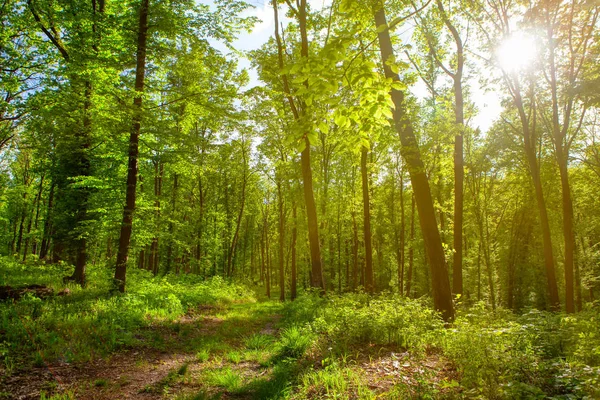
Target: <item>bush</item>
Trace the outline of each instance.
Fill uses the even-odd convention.
[[[314,331],[325,334],[330,342],[341,349],[346,349],[353,345],[369,343],[384,344],[394,344],[417,351],[423,349],[429,337],[443,329],[443,322],[435,312],[420,301],[397,296],[384,296],[372,297],[362,294],[353,294],[336,297],[331,297],[325,305],[321,307],[316,318],[311,325]]]

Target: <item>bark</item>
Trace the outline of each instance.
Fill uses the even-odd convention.
[[[311,286],[319,289],[325,294],[325,289],[320,245],[317,213],[314,195],[312,171],[311,166],[311,148],[307,133],[303,138],[304,144],[304,148],[301,153],[301,166],[303,181],[303,190],[306,208],[311,264]],[[298,17],[301,40],[301,58],[308,59],[308,44],[306,14],[306,0],[299,0]],[[293,100],[285,73],[282,77],[284,85],[284,92],[287,98],[295,120],[299,120],[306,112],[306,104],[301,103],[300,111]],[[278,50],[278,58],[280,71],[284,68],[283,57],[283,49],[280,35],[279,34],[279,23],[277,7],[277,2],[273,1],[275,25],[275,34]],[[308,81],[304,84],[308,89]]]
[[[464,48],[462,39],[457,29],[448,16],[444,8],[441,0],[437,0],[436,2],[444,23],[450,32],[455,43],[456,49],[456,68],[454,72],[450,72],[447,68],[443,68],[453,81],[453,89],[455,101],[454,108],[456,129],[454,147],[454,225],[453,240],[454,246],[452,283],[453,293],[463,295],[463,279],[462,275],[463,253],[463,222],[464,200],[464,146],[463,135],[465,131],[464,120],[464,101],[462,83],[464,64]]]
[[[244,212],[244,208],[246,200],[247,172],[247,159],[244,146],[245,146],[244,142],[241,143],[242,149],[243,167],[244,169],[242,181],[241,205],[238,214],[236,222],[236,226],[234,234],[229,251],[227,262],[228,275],[231,275],[233,271],[233,259],[236,249],[241,224]]]
[[[34,200],[34,203],[32,207],[36,209],[35,217],[29,219],[27,229],[22,261],[25,262],[27,257],[30,239],[31,229],[33,221],[35,219],[35,229],[37,229],[38,220],[40,207],[41,197],[43,189],[44,177],[46,177],[42,174],[39,185],[37,194]]]
[[[452,296],[444,252],[435,214],[429,182],[426,175],[423,162],[410,118],[407,112],[404,92],[397,89],[392,89],[391,96],[395,106],[393,112],[395,127],[402,145],[401,152],[408,169],[415,196],[415,200],[419,213],[419,219],[430,267],[434,306],[442,314],[444,321],[452,321],[454,314]],[[399,82],[399,75],[393,72],[387,61],[394,58],[394,53],[385,15],[384,8],[375,11],[375,24],[377,28],[385,25],[386,29],[379,29],[378,36],[382,61],[386,78]]]
[[[141,128],[142,110],[142,97],[144,90],[146,55],[146,50],[148,26],[149,0],[141,0],[139,17],[135,87],[136,96],[134,100],[133,124],[129,140],[128,169],[127,180],[126,197],[119,241],[119,246],[114,277],[119,292],[125,292],[126,276],[126,271],[132,228],[133,218],[136,202],[136,190],[138,166],[138,151],[139,137]]]
[[[415,199],[414,194],[411,197],[411,212],[409,248],[409,260],[407,276],[406,293],[406,297],[411,297],[411,289],[413,272],[414,262],[414,251],[415,229]]]
[[[34,221],[34,231],[37,233],[39,222],[40,208],[41,208],[43,188],[43,183],[45,175],[42,175],[40,185],[38,192],[36,204],[36,211]],[[32,249],[31,253],[35,255],[36,253],[37,255],[37,249],[38,237],[35,237],[32,245]],[[25,257],[24,260],[25,262]]]
[[[155,221],[154,222],[155,230],[158,231],[160,224],[160,208],[161,206],[160,199],[162,192],[162,180],[164,172],[164,164],[159,160],[153,161],[155,174],[154,179],[154,194],[155,198],[154,205],[155,212],[154,217]],[[149,255],[148,268],[155,276],[158,274],[159,266],[159,238],[156,234],[152,240]]]
[[[165,271],[165,275],[171,271],[171,265],[173,261],[173,254],[174,232],[174,226],[173,221],[175,217],[177,210],[177,193],[179,184],[178,183],[179,176],[176,172],[173,177],[173,182],[172,201],[172,206],[171,217],[169,223],[169,244],[167,250],[167,261]]]
[[[294,201],[292,209],[293,225],[292,231],[291,266],[291,283],[290,294],[291,300],[296,299],[297,295],[297,278],[296,253],[297,231],[297,215],[296,204]]]
[[[92,106],[91,100],[92,92],[92,86],[90,81],[86,81],[84,85],[85,89],[83,130],[79,133],[79,146],[77,154],[79,163],[80,175],[87,176],[91,176],[91,162],[88,153],[91,143],[91,121],[90,110]],[[84,287],[86,283],[86,265],[88,257],[87,248],[87,233],[80,233],[76,246],[75,269],[70,279]],[[90,193],[90,188],[83,187],[76,190],[76,198],[78,203],[77,216],[76,222],[78,226],[87,221],[89,217],[87,212]]]
[[[352,210],[353,246],[352,250],[353,254],[353,258],[352,281],[352,290],[356,290],[358,286],[359,263],[358,254],[359,241],[358,238],[358,231],[355,214],[354,210]]]
[[[370,204],[369,187],[367,165],[367,160],[368,152],[367,148],[363,146],[361,150],[361,173],[362,185],[363,207],[364,229],[365,257],[365,286],[367,293],[373,293],[374,289],[373,264],[372,245],[371,220],[370,215]]]
[[[279,225],[278,223],[279,231],[279,271],[280,301],[285,301],[285,275],[284,260],[285,256],[284,252],[285,240],[285,222],[284,203],[283,198],[282,187],[281,182],[277,182],[278,197],[279,219]]]
[[[39,259],[45,259],[48,253],[52,227],[52,215],[54,198],[55,188],[55,182],[53,179],[48,197],[48,201],[45,220],[44,219],[44,224],[43,235],[40,250]]]

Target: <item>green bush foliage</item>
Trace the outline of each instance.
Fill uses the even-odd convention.
[[[345,355],[365,349],[372,345],[395,345],[407,350],[416,358],[427,357],[427,353],[437,353],[446,359],[458,373],[461,390],[467,398],[505,399],[570,398],[600,398],[600,309],[592,309],[573,315],[531,310],[518,315],[504,309],[490,310],[482,303],[462,309],[452,325],[445,327],[438,315],[423,301],[386,294],[371,296],[364,294],[349,294],[324,298],[314,294],[309,294],[286,306],[285,313],[287,324],[295,324],[293,333],[304,329],[318,335],[323,353]]]

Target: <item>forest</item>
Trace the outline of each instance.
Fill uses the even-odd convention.
[[[122,0],[0,0],[0,399],[600,399],[600,2],[591,0]]]

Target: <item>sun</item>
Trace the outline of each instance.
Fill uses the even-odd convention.
[[[515,32],[503,40],[502,42],[496,51],[496,57],[501,68],[507,72],[517,72],[531,67],[538,55],[538,48],[534,37],[524,32]]]

